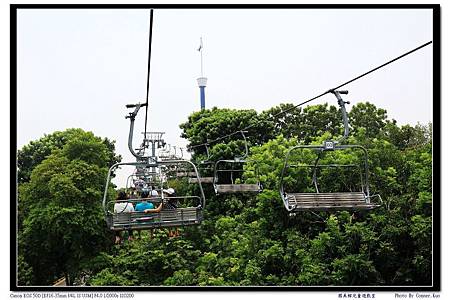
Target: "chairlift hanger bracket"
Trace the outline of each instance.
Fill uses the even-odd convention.
[[[344,135],[342,139],[344,141],[348,136],[349,132],[349,128],[348,115],[345,106],[345,104],[350,104],[350,102],[348,101],[344,101],[340,95],[343,94],[347,95],[348,94],[348,90],[330,90],[329,92],[333,94],[334,94],[338,101],[337,101],[339,106],[341,110],[343,123],[344,125]]]
[[[126,119],[129,118],[133,121],[134,121],[141,107],[145,107],[148,105],[145,103],[139,103],[135,104],[128,104],[127,103],[126,108],[135,108],[135,110],[134,111],[129,113],[129,115],[125,117]]]

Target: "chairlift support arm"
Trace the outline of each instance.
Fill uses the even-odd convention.
[[[236,157],[238,158],[236,159],[243,160],[248,157],[248,152],[249,154],[248,147],[248,142],[246,138],[245,133],[249,132],[247,131],[243,131],[241,130],[240,132],[243,138],[245,147],[245,152],[244,156],[240,157]]]
[[[141,107],[145,107],[148,105],[145,103],[138,103],[136,104],[127,104],[126,107],[129,108],[135,108],[135,110],[125,117],[126,119],[130,118],[130,127],[128,141],[128,147],[131,154],[139,160],[151,160],[149,159],[155,160],[150,157],[146,157],[135,152],[134,148],[133,147],[133,141],[134,127],[135,119]]]
[[[208,144],[205,144],[206,151],[207,157],[204,161],[200,162],[202,163],[206,163],[205,162],[209,161],[210,157],[210,154]]]
[[[348,101],[344,101],[340,95],[343,94],[348,94],[348,91],[346,90],[339,90],[341,91],[335,90],[330,90],[329,92],[333,94],[334,94],[338,101],[338,104],[340,108],[344,125],[344,133],[343,140],[344,140],[348,137],[349,131],[349,125],[347,112],[345,106],[345,104],[350,104],[350,102]]]

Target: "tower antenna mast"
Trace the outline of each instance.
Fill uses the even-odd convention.
[[[197,50],[198,51],[200,52],[200,59],[201,75],[198,79],[197,77],[197,82],[200,89],[200,105],[202,110],[206,109],[205,108],[205,90],[207,82],[207,78],[205,76],[204,78],[203,67],[203,44],[202,37],[200,37],[200,45]]]

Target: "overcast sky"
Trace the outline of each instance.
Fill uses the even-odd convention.
[[[154,11],[148,130],[166,132],[165,139],[168,143],[184,147],[187,143],[180,136],[179,124],[187,120],[188,115],[200,108],[199,92],[196,81],[200,74],[199,37],[203,36],[204,54],[204,72],[209,81],[206,90],[206,107],[266,110],[281,103],[300,103],[371,69],[432,39],[432,11],[423,9],[319,9],[241,9],[187,9],[159,9]],[[134,160],[127,148],[129,121],[124,118],[127,113],[125,103],[145,102],[146,92],[149,10],[127,9],[90,9],[66,10],[24,9],[18,11],[18,69],[17,130],[18,148],[46,134],[74,127],[92,131],[95,135],[115,140],[117,150],[127,162]],[[345,87],[350,93],[344,98],[353,104],[364,101],[369,101],[388,111],[388,116],[403,124],[425,123],[432,120],[432,45],[423,49],[383,69]],[[140,139],[144,126],[144,110],[137,118],[135,134]],[[328,103],[336,106],[336,99],[330,95],[321,98],[310,104]]]

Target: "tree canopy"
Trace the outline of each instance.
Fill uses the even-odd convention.
[[[53,150],[60,149],[69,141],[83,133],[82,129],[73,128],[62,131],[57,131],[51,134],[46,135],[38,140],[32,141],[18,150],[17,156],[18,178],[18,183],[28,182],[30,179],[32,170],[43,161],[46,157],[50,155]],[[105,138],[101,141],[109,150],[106,162],[109,166],[121,160],[121,157],[114,153],[115,148],[114,143],[107,138]]]
[[[111,153],[98,150],[105,149],[102,143],[89,143],[95,138],[81,138],[56,150],[32,170],[29,184],[25,183],[20,192],[26,208],[21,237],[20,276],[28,284],[45,281],[35,276],[37,271],[48,279],[50,275],[68,271],[75,280],[82,278],[89,285],[178,286],[366,286],[391,286],[428,285],[432,284],[432,124],[398,126],[396,120],[388,119],[386,111],[370,103],[357,103],[349,113],[351,129],[347,143],[359,144],[368,149],[368,161],[370,190],[383,198],[383,204],[377,209],[367,212],[306,212],[289,215],[285,209],[279,193],[280,174],[287,151],[297,144],[320,144],[325,140],[341,138],[343,134],[342,117],[336,106],[320,105],[297,108],[290,104],[283,104],[258,114],[255,110],[208,109],[193,113],[180,127],[190,146],[208,142],[250,126],[247,136],[250,154],[240,181],[250,183],[259,180],[264,187],[260,194],[215,195],[212,185],[204,184],[207,200],[202,225],[181,228],[181,237],[169,238],[164,229],[156,230],[152,239],[146,231],[139,232],[142,238],[112,246],[110,233],[105,232],[98,200],[94,203],[90,199],[98,199]],[[244,144],[238,134],[210,145],[210,160],[236,157],[243,154]],[[356,188],[351,184],[360,176],[352,171],[333,171],[320,173],[321,188],[333,190]],[[310,173],[292,170],[285,177],[286,185],[308,189],[311,182]],[[353,163],[361,160],[361,153],[349,151],[335,152],[324,157],[324,162]],[[198,163],[206,158],[206,147],[193,147],[192,160]],[[315,159],[313,154],[305,152],[293,155],[293,159],[301,165]],[[177,193],[194,189],[186,182],[176,182]],[[37,247],[44,257],[39,259],[31,247]],[[83,250],[89,242],[95,251],[88,253]],[[44,229],[45,235],[36,234]],[[287,109],[289,114],[280,114]]]
[[[33,148],[39,152],[53,150],[32,169],[29,181],[19,185],[19,258],[28,268],[28,274],[19,277],[19,283],[31,283],[41,285],[49,284],[62,275],[66,276],[66,282],[69,282],[79,274],[80,264],[108,245],[108,233],[105,228],[101,206],[101,199],[107,170],[111,162],[116,159],[113,144],[106,139],[97,138],[90,132],[85,132],[80,129],[72,129],[65,132],[57,132],[25,147],[21,154],[20,160],[28,153],[33,158],[26,161],[36,162],[38,156],[33,154],[30,149]],[[47,142],[51,143],[55,138],[60,142],[59,147],[53,146],[45,146]]]

